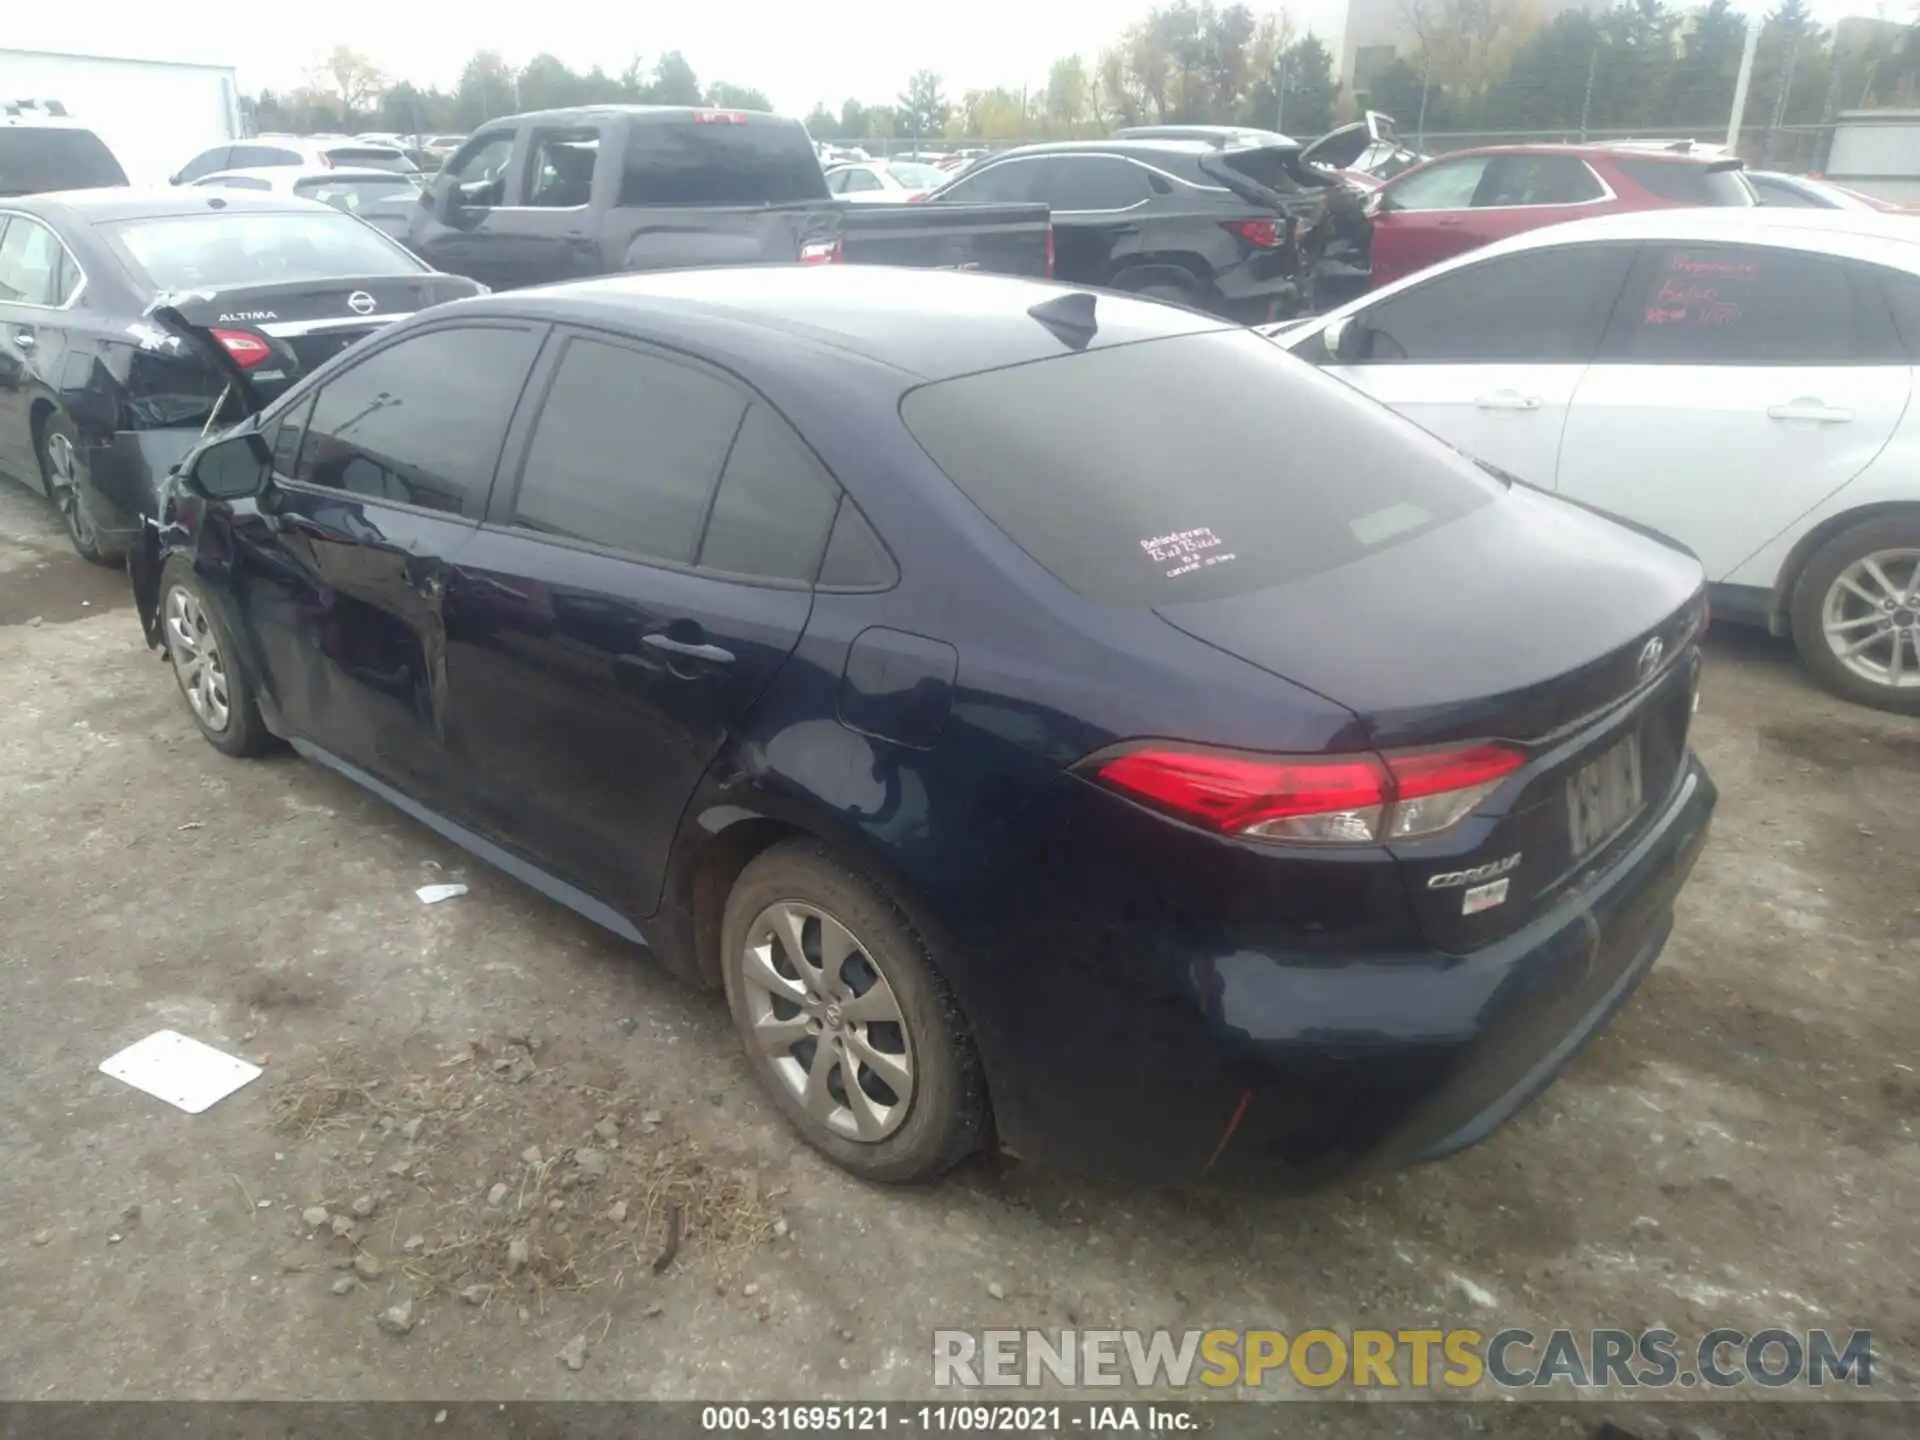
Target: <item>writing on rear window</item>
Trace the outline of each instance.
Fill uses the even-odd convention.
[[[1235,559],[1234,553],[1224,551],[1222,542],[1208,526],[1166,533],[1140,541],[1141,547],[1151,561],[1164,567],[1164,574],[1170,578],[1226,563]]]
[[[1718,328],[1735,324],[1742,318],[1742,305],[1724,292],[1728,283],[1737,287],[1759,279],[1759,265],[1752,261],[1729,257],[1696,256],[1678,252],[1670,256],[1651,304],[1645,306],[1642,323],[1646,326],[1684,325],[1690,322],[1703,327]]]

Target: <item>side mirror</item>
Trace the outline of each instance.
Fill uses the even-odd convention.
[[[265,490],[272,472],[272,454],[264,438],[254,430],[216,442],[201,451],[187,477],[193,487],[208,498],[228,501],[259,496]]]
[[[1352,363],[1362,358],[1360,352],[1366,328],[1351,314],[1331,320],[1322,331],[1322,341],[1329,358],[1335,363]]]

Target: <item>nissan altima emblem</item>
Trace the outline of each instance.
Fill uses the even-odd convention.
[[[1646,642],[1639,654],[1637,662],[1637,675],[1643,681],[1651,676],[1659,667],[1664,651],[1663,641],[1657,636]]]
[[[373,296],[364,291],[356,291],[349,296],[347,302],[349,306],[355,313],[363,316],[372,313],[377,307],[377,303]]]

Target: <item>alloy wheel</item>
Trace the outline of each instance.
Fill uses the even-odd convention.
[[[1920,688],[1920,549],[1904,548],[1879,551],[1863,557],[1842,569],[1827,591],[1821,610],[1822,632],[1834,657],[1847,671],[1874,686],[1892,689]]]
[[[217,642],[198,598],[184,586],[173,586],[166,597],[164,631],[169,655],[183,692],[197,718],[209,729],[218,733],[226,729],[231,715],[227,676]]]
[[[95,539],[94,529],[80,502],[78,484],[78,459],[72,440],[64,434],[54,433],[45,442],[49,487],[56,505],[77,547],[84,551],[91,548]]]
[[[912,1043],[894,990],[865,945],[841,922],[807,902],[787,900],[767,906],[749,927],[743,952],[737,959],[754,1040],[776,1076],[812,1119],[840,1137],[870,1143],[889,1137],[907,1118],[916,1087]]]

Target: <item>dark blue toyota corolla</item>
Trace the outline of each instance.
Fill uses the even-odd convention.
[[[727,997],[752,1069],[800,1135],[853,1173],[887,1181],[930,1177],[982,1145],[1155,1184],[1240,1176],[1298,1188],[1360,1165],[1411,1163],[1473,1143],[1539,1092],[1652,966],[1707,830],[1715,790],[1687,747],[1706,612],[1700,567],[1685,551],[1494,475],[1251,333],[1175,307],[976,275],[829,267],[726,270],[616,278],[440,305],[352,349],[186,460],[132,565],[143,619],[206,738],[234,756],[283,740]]]

